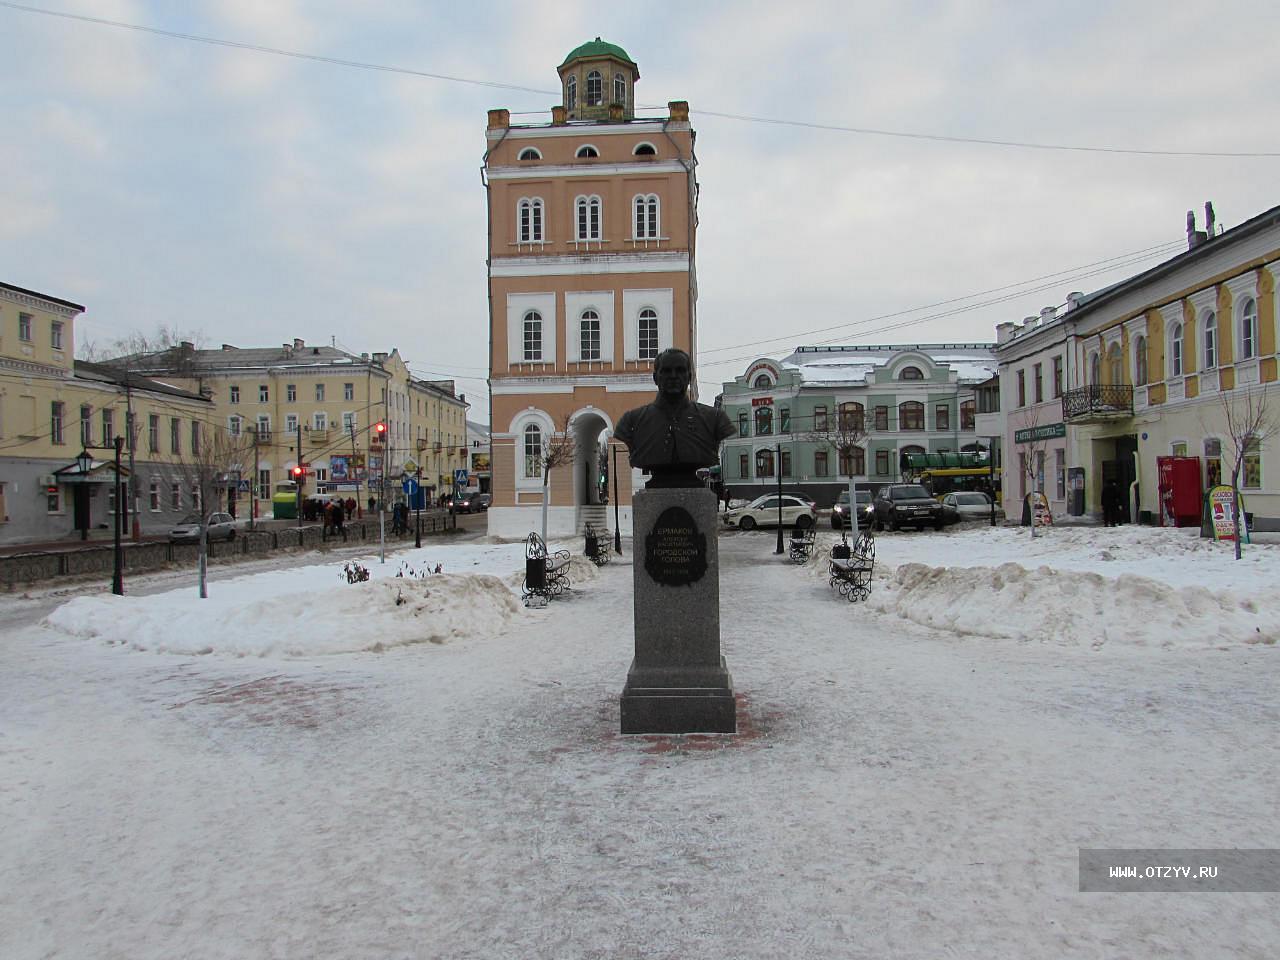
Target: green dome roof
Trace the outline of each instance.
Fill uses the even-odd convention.
[[[593,40],[583,44],[571,51],[560,66],[561,69],[577,59],[606,56],[620,60],[634,67],[636,66],[627,53],[620,46],[604,41],[599,36]]]

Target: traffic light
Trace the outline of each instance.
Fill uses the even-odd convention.
[[[387,427],[386,423],[380,421],[374,424],[374,440],[380,443],[386,435]]]
[[[291,478],[296,481],[301,482],[305,474],[305,467],[299,464],[292,467],[290,471]]]

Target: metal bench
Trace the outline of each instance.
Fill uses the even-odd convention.
[[[789,554],[792,561],[801,564],[806,563],[810,557],[815,544],[816,528],[811,524],[804,528],[795,527],[792,531],[789,543]]]
[[[571,557],[568,551],[561,550],[549,556],[545,543],[536,532],[531,532],[526,541],[526,568],[522,591],[522,598],[526,606],[544,605],[554,596],[558,596],[570,588],[569,570]]]
[[[857,538],[851,550],[846,540],[833,547],[830,563],[829,582],[830,586],[838,589],[841,595],[851,602],[868,599],[870,593],[875,557],[874,538],[868,533],[864,533]]]

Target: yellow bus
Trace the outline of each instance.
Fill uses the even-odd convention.
[[[940,498],[948,493],[960,491],[981,491],[991,494],[997,503],[1001,503],[1001,471],[999,467],[992,467],[989,457],[985,454],[947,452],[943,453],[909,453],[902,456],[901,469],[904,482],[918,482],[925,486],[933,496]]]

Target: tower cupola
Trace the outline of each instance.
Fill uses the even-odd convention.
[[[638,67],[621,47],[597,37],[571,51],[558,69],[564,99],[563,103],[567,120],[621,121],[634,119],[634,86],[639,77]]]

